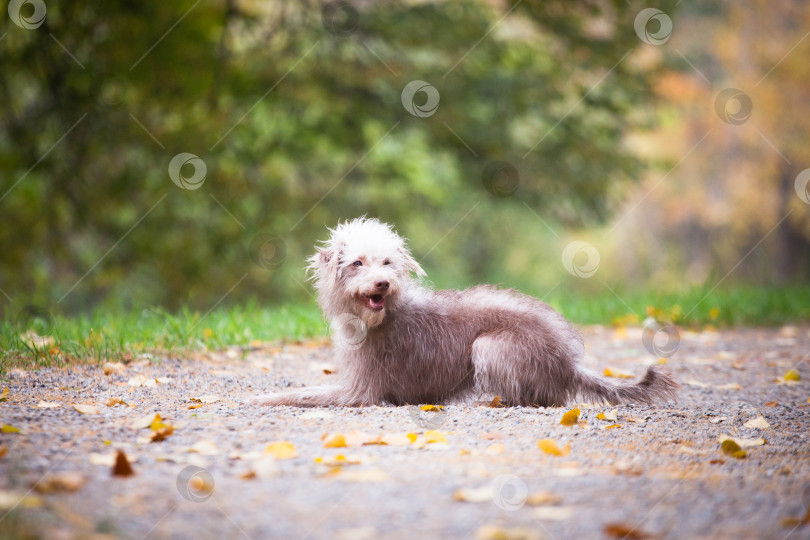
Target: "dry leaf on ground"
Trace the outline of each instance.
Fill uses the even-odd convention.
[[[744,427],[751,429],[766,429],[770,427],[769,423],[766,421],[762,415],[759,416],[744,423]]]
[[[618,412],[615,408],[614,410],[604,412],[597,414],[596,418],[600,420],[609,421],[616,421],[618,416]]]
[[[42,400],[40,400],[36,407],[39,408],[57,408],[61,406],[61,403],[55,402],[49,402]]]
[[[277,441],[272,443],[271,443],[265,448],[264,453],[267,454],[272,455],[278,460],[294,458],[298,456],[298,452],[293,444],[287,441]]]
[[[549,454],[556,456],[565,456],[569,455],[570,451],[570,443],[566,443],[565,447],[560,448],[558,444],[555,440],[551,439],[543,439],[539,440],[537,444],[540,449]]]
[[[730,438],[722,441],[721,446],[722,451],[726,454],[735,458],[741,459],[746,457],[746,453],[737,442]]]
[[[115,457],[115,462],[111,470],[111,476],[128,477],[134,475],[135,473],[124,451],[118,450]]]
[[[580,411],[577,407],[565,413],[562,417],[560,423],[561,425],[570,426],[576,425],[579,419],[580,415]]]

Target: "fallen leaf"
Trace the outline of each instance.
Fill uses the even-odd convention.
[[[424,433],[425,439],[427,443],[448,443],[448,441],[445,433],[440,431],[434,430],[429,430]]]
[[[557,504],[561,502],[561,498],[548,491],[540,491],[528,495],[525,502],[527,505],[534,506],[540,506],[544,505]]]
[[[124,451],[118,450],[115,457],[115,462],[112,468],[111,473],[112,476],[127,477],[134,475],[135,473]]]
[[[383,434],[380,438],[381,443],[383,444],[395,446],[405,446],[411,444],[411,440],[406,433],[394,433],[392,434]]]
[[[8,452],[8,446],[5,444],[0,444],[0,458],[2,458],[6,456]]]
[[[489,446],[482,452],[486,455],[499,455],[505,453],[505,446],[501,443],[497,443]]]
[[[565,456],[569,455],[570,451],[570,443],[566,443],[565,447],[561,449],[556,441],[552,439],[540,439],[537,444],[540,449],[549,454],[556,456]]]
[[[159,442],[164,440],[173,433],[173,426],[167,426],[157,429],[151,434],[150,438],[152,442]]]
[[[617,421],[618,411],[614,409],[614,410],[601,413],[597,414],[596,418],[600,420],[611,421]]]
[[[8,400],[8,398],[10,391],[8,387],[5,387],[3,391],[0,395],[0,402],[4,402]]]
[[[215,443],[209,440],[199,440],[186,450],[191,453],[195,453],[206,456],[213,456],[221,454],[219,450],[216,446]]]
[[[576,514],[576,508],[571,506],[541,506],[533,510],[531,515],[534,519],[543,520],[551,520],[556,521],[568,519]]]
[[[36,407],[39,408],[57,408],[61,406],[61,404],[57,402],[49,402],[42,400],[40,400]]]
[[[49,336],[40,336],[32,330],[29,330],[18,337],[30,348],[37,349],[49,348],[55,344],[54,338]]]
[[[545,537],[539,531],[527,528],[507,528],[497,525],[488,524],[481,527],[476,530],[475,535],[475,540],[541,540]]]
[[[137,430],[144,429],[150,427],[155,420],[160,420],[159,414],[152,413],[141,417],[131,423],[130,427]]]
[[[117,397],[112,397],[107,401],[106,405],[109,407],[113,407],[118,405],[127,406],[126,402],[122,399]]]
[[[143,375],[138,375],[131,378],[127,381],[128,386],[139,387],[153,387],[157,385],[157,381],[153,378],[149,378]]]
[[[488,406],[491,408],[499,408],[504,407],[506,406],[502,404],[500,396],[495,396],[495,398],[490,402]]]
[[[723,434],[718,438],[718,442],[722,443],[726,440],[730,440],[734,441],[734,443],[743,448],[763,445],[767,442],[764,438],[752,439],[745,439],[735,438],[725,434]]]
[[[742,386],[738,383],[725,383],[727,384],[717,385],[714,387],[721,390],[741,390]]]
[[[55,473],[47,475],[32,487],[40,492],[45,494],[63,491],[74,492],[81,488],[86,483],[86,479],[81,473],[75,472],[69,472],[65,473]]]
[[[687,385],[699,388],[709,388],[711,385],[692,379],[690,379],[686,381]]]
[[[783,377],[784,381],[800,381],[801,379],[800,373],[795,369],[791,369],[787,371]]]
[[[737,442],[730,438],[722,441],[721,446],[722,451],[726,454],[737,459],[741,459],[746,457],[746,453]]]
[[[579,418],[580,414],[580,409],[576,408],[567,412],[563,415],[560,423],[561,425],[572,426],[576,424]]]
[[[315,459],[315,463],[329,467],[341,467],[347,465],[358,465],[362,462],[358,459],[348,459],[344,454],[339,454],[331,458],[327,458],[319,457]]]
[[[604,426],[600,429],[608,429],[617,428],[621,428],[622,426],[621,424],[615,423],[615,424]]]
[[[635,378],[634,374],[621,370],[616,368],[606,367],[604,371],[604,375],[608,377],[621,378]]]
[[[453,494],[453,499],[457,501],[476,503],[491,502],[496,494],[492,485],[477,488],[464,488],[456,490]]]
[[[346,447],[346,439],[345,435],[338,433],[327,435],[324,439],[323,447],[330,448],[335,448]]]
[[[343,481],[365,483],[381,483],[386,481],[390,478],[387,473],[381,469],[377,468],[365,469],[358,470],[337,468],[332,471],[337,474],[337,478]]]
[[[728,419],[728,417],[717,417],[715,418],[709,420],[709,421],[714,424],[716,424]]]
[[[92,405],[84,404],[73,404],[72,407],[77,411],[82,414],[98,414],[99,412],[98,408]]]
[[[616,538],[634,540],[643,540],[653,537],[649,534],[640,530],[634,524],[633,526],[623,523],[610,523],[605,525],[603,530],[608,536]]]
[[[744,427],[751,429],[766,429],[770,427],[769,423],[766,421],[762,415],[759,416],[744,423]]]
[[[102,370],[105,375],[122,374],[127,370],[124,364],[116,362],[117,363],[107,362],[102,366]]]
[[[445,406],[439,405],[426,404],[420,406],[420,410],[425,411],[436,412],[440,412],[444,407]]]
[[[210,404],[215,403],[221,400],[220,396],[212,395],[203,396],[192,398],[188,401],[204,404]]]
[[[778,402],[776,401],[771,401],[767,403],[764,405],[767,407],[774,407],[778,405]],[[810,402],[810,400],[807,401]]]
[[[152,431],[159,431],[168,428],[172,428],[172,426],[164,422],[160,415],[156,414],[153,419],[149,426]]]
[[[22,433],[20,429],[16,427],[6,424],[4,424],[0,430],[0,432],[5,433]]]
[[[264,453],[272,455],[277,459],[289,459],[297,457],[298,453],[294,445],[287,441],[277,441],[272,443],[271,443],[265,448]]]

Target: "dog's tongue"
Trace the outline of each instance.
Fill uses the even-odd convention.
[[[384,306],[384,297],[381,295],[371,295],[366,298],[366,303],[368,308],[375,310],[381,310]]]

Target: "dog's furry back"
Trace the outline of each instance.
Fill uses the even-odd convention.
[[[647,403],[672,397],[677,386],[667,372],[652,367],[637,385],[617,384],[606,380],[580,366],[584,342],[571,324],[542,301],[515,291],[482,286],[462,291],[432,291],[411,280],[411,273],[425,274],[411,256],[403,239],[389,226],[372,219],[362,218],[338,225],[325,245],[309,261],[323,314],[341,331],[340,325],[350,323],[361,333],[356,341],[334,340],[340,366],[340,383],[334,387],[307,389],[267,397],[262,403],[297,405],[370,405],[375,404],[438,403],[473,392],[499,395],[506,405],[563,405],[578,396],[586,399],[614,403],[627,401]]]

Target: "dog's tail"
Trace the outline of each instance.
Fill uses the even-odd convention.
[[[640,381],[634,384],[620,384],[609,381],[586,369],[580,367],[576,370],[575,381],[575,391],[582,397],[596,402],[605,401],[611,404],[630,402],[648,404],[658,401],[664,401],[675,398],[676,391],[679,386],[668,371],[656,366],[650,366],[645,375]]]

